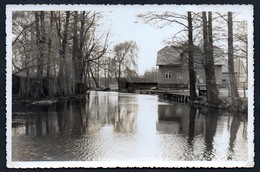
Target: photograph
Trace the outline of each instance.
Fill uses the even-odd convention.
[[[212,167],[245,168],[254,167],[254,85],[253,19],[254,5],[51,5],[17,5],[6,5],[6,93],[7,129],[6,134],[7,168],[68,168],[72,167],[95,168],[138,167],[166,168],[181,167]]]

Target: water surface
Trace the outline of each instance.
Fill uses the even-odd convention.
[[[195,107],[179,103],[171,103],[161,100],[155,95],[144,95],[110,92],[91,92],[90,101],[87,103],[81,100],[65,101],[47,106],[17,104],[13,105],[12,127],[12,161],[51,161],[75,160],[100,161],[158,161],[173,161],[183,160],[187,161],[202,160],[214,161],[219,160],[223,161],[228,160],[247,160],[247,117],[245,114],[231,113],[209,109],[196,109]]]

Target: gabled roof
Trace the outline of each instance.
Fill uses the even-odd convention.
[[[160,65],[182,65],[182,59],[180,53],[183,51],[179,48],[174,46],[166,46],[157,53],[157,60],[156,64],[157,66]]]
[[[156,65],[158,66],[163,65],[172,66],[176,66],[183,65],[183,63],[187,63],[188,62],[186,58],[182,58],[184,54],[188,53],[188,46],[189,45],[185,44],[180,47],[172,46],[167,46],[161,49],[157,54],[157,60]],[[224,65],[225,55],[223,50],[218,47],[214,46],[213,48],[214,58],[214,64],[217,65]],[[194,45],[194,62],[201,63],[203,62],[203,48],[199,47]]]

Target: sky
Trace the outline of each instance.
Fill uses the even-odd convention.
[[[157,12],[162,13],[166,11],[172,11],[179,14],[185,14],[189,11],[197,12],[206,11],[211,11],[224,12],[231,11],[240,13],[238,18],[243,19],[250,17],[252,18],[253,12],[253,6],[237,5],[229,5],[225,6],[221,5],[153,5],[22,5],[24,6],[17,5],[13,5],[11,10],[79,10],[77,11],[85,10],[98,11],[103,13],[104,17],[100,21],[101,27],[104,31],[108,31],[109,29],[112,34],[109,41],[113,43],[110,46],[111,50],[114,45],[123,42],[132,40],[136,42],[139,49],[138,54],[138,70],[139,74],[143,74],[145,70],[150,69],[156,66],[156,62],[157,52],[165,46],[164,40],[168,39],[183,28],[179,25],[175,24],[159,29],[145,23],[140,19],[136,23],[137,19],[136,14],[143,14],[147,12]]]

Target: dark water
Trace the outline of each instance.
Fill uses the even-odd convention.
[[[225,112],[208,109],[200,110],[184,104],[176,103],[169,103],[159,100],[157,96],[129,94],[121,94],[110,92],[91,92],[89,104],[79,100],[62,102],[48,106],[35,106],[13,105],[12,130],[12,161],[53,160],[91,160],[95,161],[104,160],[115,160],[119,161],[130,160],[138,161],[147,160],[215,160],[247,160],[247,116],[242,114],[233,114]]]

